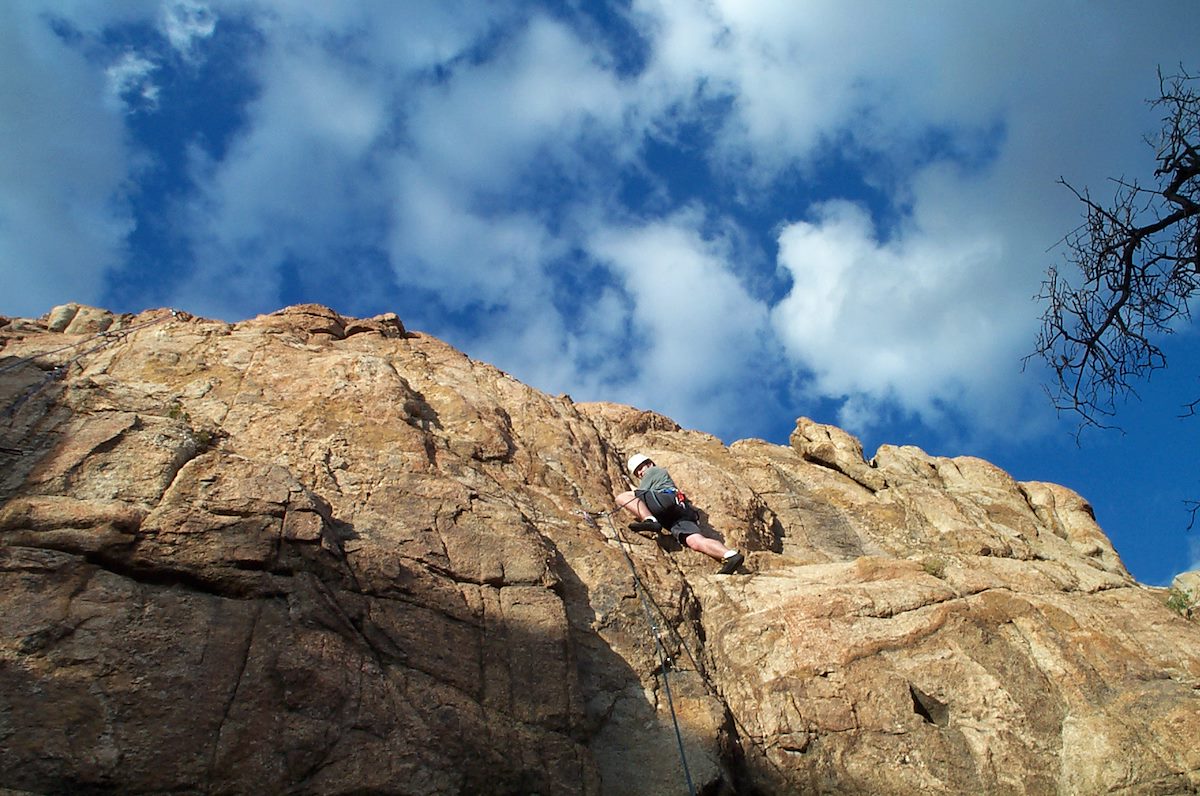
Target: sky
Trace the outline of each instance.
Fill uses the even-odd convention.
[[[38,317],[60,303],[79,302],[127,313],[162,306],[233,322],[308,301],[360,318],[388,312],[543,391],[648,408],[729,442],[750,436],[785,445],[799,415],[840,426],[862,439],[868,458],[881,445],[915,445],[936,456],[978,455],[1023,480],[1060,482],[1085,496],[1135,578],[1155,586],[1200,565],[1200,531],[1188,531],[1187,500],[1200,498],[1194,457],[1200,420],[1180,420],[1183,405],[1200,396],[1200,340],[1186,324],[1163,343],[1170,361],[1115,418],[1124,430],[1077,432],[1076,419],[1055,413],[1034,348],[1043,307],[1034,299],[1083,208],[1058,179],[1105,196],[1118,176],[1152,179],[1158,72],[1200,67],[1200,3],[1181,2],[823,2],[804,0],[362,0],[6,0],[0,17],[0,315]]]

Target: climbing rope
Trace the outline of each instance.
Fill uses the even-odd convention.
[[[706,676],[702,667],[687,642],[672,623],[663,610],[648,592],[640,578],[635,573],[634,577],[637,584],[641,586],[655,610],[691,663],[695,671],[707,682]],[[585,508],[580,512],[589,523],[596,527],[595,518],[608,517],[611,526],[612,522],[611,516],[617,514],[636,497],[610,511],[598,511]],[[616,534],[618,543],[628,545],[628,542],[622,534]],[[622,546],[622,550],[628,560],[628,554]],[[710,693],[717,693],[710,687]]]
[[[178,316],[178,311],[171,309],[168,315],[163,315],[126,328],[103,330],[83,339],[56,349],[16,359],[15,361],[0,367],[0,374],[15,370],[29,363],[38,358],[52,355],[63,352],[100,338],[105,338],[101,343],[85,351],[79,353],[62,365],[56,366],[51,373],[61,368],[68,368],[82,357],[101,349],[114,342],[127,336],[133,332]]]
[[[595,512],[584,509],[582,513],[592,523],[596,517],[603,516],[607,518],[610,527],[629,568],[634,584],[635,592],[639,597],[653,637],[662,675],[663,686],[672,720],[682,766],[689,796],[695,796],[696,792],[690,773],[677,713],[674,704],[668,676],[670,660],[664,647],[658,625],[650,608],[650,603],[654,601],[649,598],[648,591],[638,574],[634,563],[628,549],[629,543],[617,528],[612,518],[613,511]],[[690,652],[680,638],[681,644],[691,657]],[[618,511],[634,499],[632,499],[616,509]]]
[[[169,313],[129,327],[118,329],[107,329],[67,345],[52,350],[18,358],[0,367],[0,374],[8,373],[32,363],[37,359],[50,356],[82,346],[93,341],[100,340],[97,344],[77,353],[66,361],[47,370],[45,375],[25,389],[0,415],[5,420],[11,419],[22,405],[45,386],[49,381],[62,378],[79,360],[116,342],[139,330],[179,316],[179,312],[172,309]],[[0,452],[11,455],[23,455],[24,451],[18,448],[2,446]]]

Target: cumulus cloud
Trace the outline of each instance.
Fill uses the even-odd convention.
[[[631,305],[627,311],[633,334],[628,347],[616,354],[638,378],[633,393],[640,393],[640,403],[712,422],[730,410],[730,401],[746,400],[745,384],[762,388],[765,349],[763,339],[767,324],[766,305],[751,297],[733,273],[729,260],[732,250],[729,241],[705,234],[702,213],[689,207],[665,219],[600,229],[588,241],[589,254],[612,269]]]
[[[344,249],[380,242],[360,237],[383,212],[378,177],[372,174],[373,146],[389,125],[384,93],[361,65],[348,62],[320,43],[302,39],[273,42],[261,62],[262,93],[248,109],[249,123],[219,163],[193,148],[191,176],[196,191],[177,211],[194,253],[193,274],[177,288],[174,301],[220,317],[240,317],[280,303],[282,268],[326,268],[344,260]],[[214,294],[212,284],[223,286]]]
[[[544,266],[563,248],[534,213],[499,209],[494,196],[517,189],[532,166],[542,167],[550,148],[564,165],[587,116],[608,110],[601,70],[591,70],[583,46],[559,25],[534,22],[491,64],[458,63],[461,49],[474,43],[432,6],[429,20],[405,27],[406,13],[387,6],[368,19],[349,7],[289,7],[261,21],[267,45],[255,64],[261,94],[247,110],[248,122],[220,163],[197,154],[192,172],[197,189],[182,215],[196,256],[194,274],[176,290],[177,302],[223,317],[238,317],[282,294],[281,265],[321,270],[350,247],[374,247],[387,257],[399,284],[432,291],[452,311],[477,303],[498,311],[524,311],[546,297]],[[446,57],[446,80],[427,80],[428,59]],[[326,297],[342,307],[361,305],[354,297]],[[545,67],[551,62],[568,81],[548,79]],[[464,28],[482,33],[487,14]],[[383,48],[379,29],[399,36]],[[217,297],[206,288],[215,282],[225,287]],[[491,193],[488,210],[476,207]],[[427,47],[426,34],[440,43]]]
[[[159,15],[159,27],[175,51],[188,60],[194,59],[200,43],[212,37],[217,26],[218,16],[209,6],[196,0],[170,0],[162,5]]]
[[[134,224],[124,194],[133,159],[125,146],[121,115],[105,104],[105,79],[82,56],[65,46],[36,14],[17,8],[0,27],[0,137],[6,142],[0,149],[0,278],[4,285],[4,312],[38,316],[54,305],[70,300],[99,302],[107,270],[120,264],[126,254],[125,241]]]
[[[1054,243],[1074,223],[1077,210],[1053,178],[1064,173],[1077,183],[1135,169],[1142,99],[1154,90],[1152,58],[1181,48],[1182,37],[1168,45],[1159,26],[1105,8],[1083,19],[1070,8],[1041,9],[1036,20],[1010,6],[939,8],[937,26],[918,8],[881,3],[871,7],[872,25],[862,26],[859,13],[836,3],[810,4],[801,15],[785,0],[723,0],[703,6],[660,0],[639,0],[634,6],[656,46],[644,79],[682,99],[726,98],[729,110],[720,120],[710,161],[747,205],[814,178],[834,154],[875,192],[871,199],[826,200],[779,213],[779,263],[794,283],[771,311],[772,324],[795,371],[810,374],[811,396],[843,400],[840,422],[862,432],[896,410],[942,429],[952,415],[996,434],[1038,397],[1035,380],[1018,378],[1038,322],[1035,295]],[[1115,26],[1147,63],[1139,74],[1112,57],[1106,39]],[[1118,101],[1100,103],[1084,88],[1100,80]],[[1073,30],[1071,46],[1062,46],[1062,30]]]
[[[809,3],[801,14],[789,0],[637,0],[616,9],[640,55],[622,61],[575,3],[550,13],[520,3],[428,0],[403,4],[149,0],[120,4],[58,3],[53,18],[34,2],[3,32],[5,108],[23,107],[25,91],[37,98],[27,114],[7,112],[0,236],[7,255],[82,275],[75,283],[97,296],[132,227],[120,193],[156,153],[126,151],[139,117],[119,112],[158,108],[169,68],[184,82],[205,63],[206,46],[235,24],[254,29],[258,47],[244,57],[247,105],[218,109],[238,124],[221,150],[188,140],[189,166],[162,217],[186,240],[187,259],[173,263],[174,304],[225,318],[273,309],[297,273],[352,272],[346,251],[370,251],[398,302],[413,291],[467,324],[458,343],[545,386],[620,395],[701,426],[748,381],[795,377],[794,401],[843,400],[842,422],[862,429],[895,409],[936,426],[953,406],[979,424],[1000,428],[1027,396],[1015,374],[1036,325],[1035,293],[1051,247],[1075,219],[1070,197],[1052,183],[1059,172],[1079,183],[1128,170],[1143,132],[1140,102],[1153,88],[1154,58],[1182,50],[1186,26],[1170,32],[1128,9],[1015,6]],[[650,139],[682,149],[705,173],[664,175],[647,154]],[[158,32],[141,49],[104,50],[105,33],[125,24]],[[88,39],[90,48],[66,46],[46,20],[54,18]],[[353,272],[326,301],[354,311]],[[27,295],[51,295],[59,281],[27,277]],[[28,240],[9,231],[51,224],[62,232]],[[1105,37],[1121,30],[1123,56],[1115,60]],[[587,301],[564,299],[580,280],[589,283]],[[683,292],[687,310],[673,309],[664,291]],[[699,195],[675,187],[712,176]]]
[[[165,0],[158,12],[158,28],[167,39],[173,49],[186,61],[193,61],[199,58],[198,49],[216,32],[218,16],[210,7],[197,0]]]
[[[593,49],[562,24],[537,16],[491,60],[457,66],[443,83],[425,87],[411,96],[412,108],[405,118],[409,157],[419,160],[426,171],[457,185],[459,190],[479,193],[518,189],[529,172],[558,168],[575,175],[583,166],[579,145],[590,138],[599,138],[613,157],[629,157],[628,145],[617,135],[628,100],[612,72],[599,62]]]
[[[400,280],[437,292],[449,308],[461,309],[471,304],[525,306],[545,300],[548,284],[543,278],[542,267],[560,253],[562,247],[535,216],[521,212],[473,213],[460,195],[436,179],[407,172],[398,174],[399,191],[394,205],[393,234],[389,251]]]
[[[160,90],[150,77],[158,69],[157,65],[137,53],[125,52],[119,60],[106,69],[106,98],[110,107],[128,112],[143,110],[152,111],[157,109]]]
[[[813,221],[788,224],[779,235],[780,261],[793,277],[792,290],[772,309],[772,320],[790,354],[812,370],[816,389],[821,395],[852,398],[844,423],[858,427],[868,418],[862,413],[869,403],[896,402],[905,410],[933,422],[939,421],[939,402],[995,409],[988,396],[1014,369],[1008,336],[997,334],[997,321],[973,296],[984,286],[978,275],[994,267],[1003,252],[999,239],[932,237],[915,230],[881,241],[869,217],[861,208],[846,202],[830,202],[818,207]],[[1009,360],[1009,373],[1004,373],[1003,361]]]

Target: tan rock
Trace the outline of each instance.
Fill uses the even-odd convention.
[[[1,326],[0,404],[8,417],[0,445],[0,789],[30,792],[329,792],[634,794],[686,792],[687,776],[701,793],[1174,793],[1200,790],[1200,626],[1167,606],[1167,593],[1134,582],[1081,496],[1055,484],[1019,483],[986,461],[885,445],[869,460],[848,433],[801,417],[787,447],[750,439],[727,445],[648,410],[544,395],[387,315],[358,320],[309,304],[232,325],[161,310],[128,317],[70,304],[37,321],[16,319]],[[665,464],[700,509],[705,530],[748,552],[745,575],[716,576],[714,562],[669,540],[644,540],[604,513],[627,483],[623,461],[638,450]]]
[[[1183,591],[1189,591],[1200,595],[1200,570],[1194,570],[1178,574],[1173,580],[1172,587]]]
[[[797,419],[797,426],[790,438],[790,444],[804,459],[844,474],[872,492],[877,492],[885,486],[885,477],[864,460],[861,441],[846,432],[833,426],[815,423],[806,417]]]
[[[74,304],[68,304],[53,308],[46,318],[47,326],[51,331],[77,335],[81,334],[94,335],[107,330],[113,325],[115,319],[113,314],[105,310]]]

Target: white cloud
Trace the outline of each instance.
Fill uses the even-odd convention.
[[[497,24],[512,15],[511,4],[489,0],[360,0],[356,2],[314,2],[310,0],[219,0],[228,13],[248,14],[258,28],[276,42],[287,40],[338,41],[368,63],[386,72],[392,79],[405,80],[410,72],[435,67],[447,68],[488,35]]]
[[[529,306],[543,301],[549,284],[543,273],[543,265],[561,253],[562,249],[537,218],[527,213],[498,211],[484,214],[470,210],[470,199],[438,175],[427,175],[411,164],[402,164],[397,170],[390,245],[392,263],[401,281],[435,291],[450,308],[461,309],[471,304]]]
[[[594,233],[586,243],[590,254],[613,270],[632,305],[627,313],[633,328],[633,347],[617,354],[634,378],[626,391],[639,398],[637,402],[711,427],[741,399],[743,410],[758,403],[753,391],[763,388],[764,340],[767,323],[767,307],[751,297],[732,273],[729,241],[703,233],[703,212],[689,208],[669,218],[625,226],[609,226]]]
[[[1071,202],[1052,185],[1053,165],[1105,160],[1059,139],[1083,136],[1107,114],[1077,90],[1105,52],[1065,57],[1054,23],[1031,28],[1023,15],[999,9],[947,9],[943,26],[889,3],[871,7],[872,26],[837,4],[814,5],[800,15],[786,2],[694,3],[640,0],[629,17],[651,36],[648,70],[633,78],[618,79],[602,50],[560,22],[533,13],[524,25],[493,27],[504,9],[479,16],[429,7],[415,16],[345,7],[278,4],[262,22],[271,44],[259,74],[263,91],[245,135],[205,184],[210,263],[268,264],[347,232],[353,212],[386,207],[386,247],[399,282],[434,291],[449,308],[488,306],[495,317],[478,321],[482,330],[524,318],[523,333],[475,341],[502,362],[516,362],[575,384],[615,384],[627,364],[626,388],[651,396],[654,379],[686,379],[691,387],[669,398],[682,417],[705,411],[705,395],[744,380],[748,355],[772,350],[772,333],[820,396],[849,397],[842,414],[848,425],[863,426],[892,406],[938,424],[946,406],[966,406],[976,421],[1001,428],[1024,399],[1015,375],[1032,335],[1036,312],[1030,301]],[[735,276],[739,264],[686,213],[630,225],[613,199],[613,175],[635,166],[644,133],[698,114],[702,101],[722,96],[732,103],[711,156],[735,189],[750,194],[795,166],[810,169],[831,141],[854,142],[850,155],[876,167],[866,178],[891,195],[900,225],[884,230],[845,204],[780,209],[780,264],[797,284],[773,310],[750,298]],[[604,313],[588,308],[586,330],[574,335],[552,307],[556,270],[573,246],[608,264],[623,279],[623,293],[602,287]],[[688,283],[694,312],[674,317],[654,310],[633,273]],[[655,357],[599,366],[607,340],[618,340],[630,324],[654,339]],[[554,211],[532,200],[528,178],[556,171],[574,187]],[[316,44],[341,36],[367,68],[360,73]],[[485,56],[455,57],[495,30]],[[401,132],[399,149],[378,148],[390,124]],[[430,83],[413,70],[439,64],[440,79]],[[611,153],[604,164],[587,161],[589,147]]]
[[[196,50],[200,43],[212,37],[217,26],[218,16],[209,6],[196,0],[167,0],[161,7],[159,15],[159,27],[174,49],[187,61],[196,58]]]
[[[435,290],[450,308],[476,303],[504,308],[533,306],[541,297],[545,265],[563,246],[547,234],[540,219],[523,211],[478,210],[481,193],[516,190],[527,172],[554,156],[563,168],[574,168],[571,144],[590,131],[589,121],[620,108],[603,71],[589,62],[586,47],[559,25],[535,19],[492,64],[457,63],[462,48],[474,45],[461,31],[485,32],[487,14],[453,28],[448,13],[435,10],[420,21],[388,4],[369,16],[351,7],[290,6],[284,3],[262,21],[268,44],[256,66],[262,95],[251,107],[248,124],[223,161],[195,171],[201,190],[189,209],[188,224],[198,252],[198,272],[176,295],[180,303],[212,301],[205,293],[214,272],[230,275],[219,283],[242,286],[216,314],[233,317],[279,293],[278,268],[283,260],[301,258],[320,268],[338,245],[383,246],[401,283]],[[421,75],[433,58],[449,58],[445,81],[429,83]],[[330,42],[341,37],[353,45],[335,52]],[[364,229],[363,220],[374,218],[378,229]],[[426,34],[439,44],[428,47]]]
[[[796,370],[813,372],[811,386],[818,396],[847,398],[841,419],[850,427],[866,428],[897,407],[939,427],[952,407],[979,427],[998,433],[1037,396],[1034,379],[1019,379],[1020,360],[1032,347],[1039,309],[1031,300],[1053,255],[1046,252],[1076,221],[1077,207],[1053,179],[1060,173],[1079,183],[1135,169],[1145,118],[1142,100],[1154,90],[1152,59],[1187,50],[1181,27],[1166,35],[1160,20],[1107,7],[1085,16],[1068,7],[1030,9],[1011,5],[944,7],[928,8],[882,3],[853,9],[837,3],[809,3],[801,14],[787,0],[721,0],[704,6],[672,0],[639,0],[634,6],[651,24],[656,48],[645,81],[682,99],[728,96],[730,108],[710,157],[742,197],[806,178],[834,148],[893,204],[876,224],[858,208],[839,202],[781,210],[780,263],[797,282],[771,316]],[[1114,60],[1109,43],[1114,30],[1121,30],[1123,58]],[[1128,67],[1139,60],[1147,62],[1139,74]]]
[[[0,158],[0,282],[5,285],[0,312],[36,316],[65,301],[100,301],[106,272],[123,262],[126,238],[133,223],[123,196],[132,161],[124,146],[121,116],[105,106],[105,79],[50,31],[36,9],[11,8],[0,28]]]
[[[116,25],[138,24],[152,19],[163,0],[122,0],[118,2],[99,3],[94,0],[12,0],[4,5],[6,9],[17,9],[18,16],[34,24],[45,25],[48,20],[66,20],[71,28],[89,37],[97,37],[106,29]]]
[[[883,242],[862,209],[842,201],[821,205],[813,221],[789,224],[780,235],[780,261],[795,281],[789,294],[773,308],[772,319],[791,356],[813,371],[817,393],[828,396],[847,396],[854,399],[843,420],[848,426],[861,428],[869,404],[891,401],[935,424],[941,419],[937,401],[994,410],[988,395],[1001,373],[1011,378],[1016,368],[1010,336],[999,332],[997,314],[984,310],[976,294],[987,293],[995,301],[987,273],[1002,256],[1001,241],[984,237],[929,235],[916,228]]]
[[[345,248],[377,242],[360,238],[367,219],[383,217],[382,187],[373,165],[374,146],[390,125],[386,90],[365,67],[339,57],[305,36],[271,40],[258,65],[262,94],[247,108],[248,124],[219,163],[193,149],[191,176],[197,190],[178,211],[178,222],[191,241],[195,271],[178,288],[171,301],[190,310],[232,319],[274,308],[280,302],[281,266],[336,269]]]
[[[412,97],[413,107],[404,125],[411,142],[411,156],[420,160],[425,170],[472,192],[499,191],[516,187],[529,172],[557,168],[574,172],[583,168],[577,146],[594,137],[610,148],[613,159],[629,158],[636,143],[621,138],[622,115],[629,102],[615,76],[599,62],[590,46],[561,24],[536,16],[493,61],[458,67],[442,85],[425,88]]]
[[[157,109],[160,90],[151,78],[152,73],[158,69],[157,65],[133,52],[125,52],[121,58],[106,69],[106,99],[111,108],[128,112]]]

